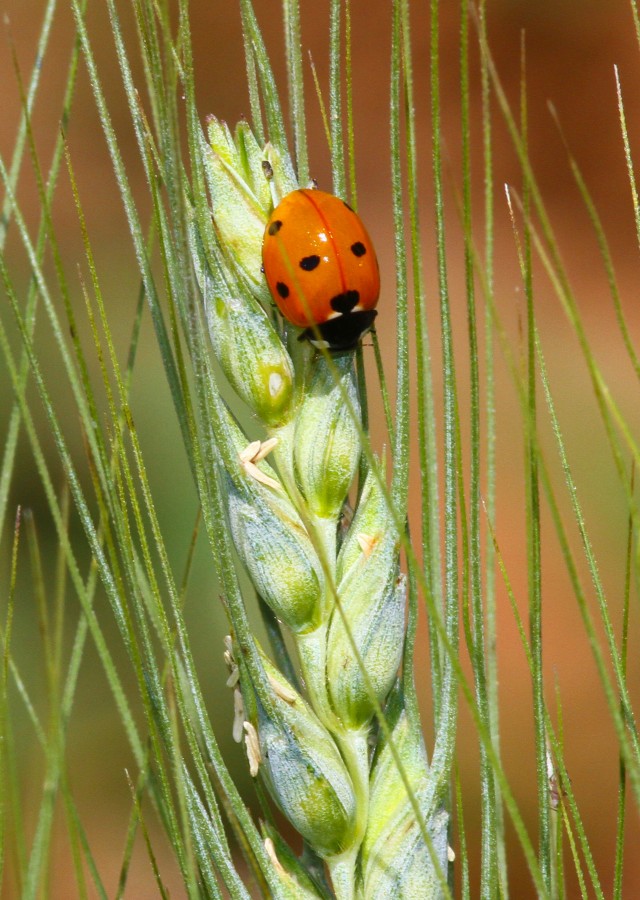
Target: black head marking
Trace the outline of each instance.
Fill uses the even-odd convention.
[[[335,311],[343,314],[350,313],[358,303],[360,298],[359,291],[355,290],[349,290],[337,295],[331,299],[330,304],[331,308]]]
[[[286,299],[288,297],[290,292],[288,287],[283,281],[278,281],[276,285],[276,289],[278,294],[282,299]]]
[[[274,220],[269,224],[268,229],[268,234],[271,236],[275,236],[279,231],[283,224],[281,220]]]
[[[310,327],[304,330],[299,336],[299,340],[308,340],[316,346],[321,347],[326,347],[332,352],[337,353],[354,349],[362,338],[372,327],[377,314],[377,310],[366,310],[335,317],[318,326]]]
[[[312,271],[319,265],[320,261],[320,256],[315,254],[301,258],[299,262],[299,267],[305,271]]]
[[[350,248],[352,253],[359,258],[366,254],[366,248],[362,242],[358,241],[353,243]]]

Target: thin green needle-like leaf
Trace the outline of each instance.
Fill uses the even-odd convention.
[[[352,29],[351,0],[345,0],[345,64],[346,86],[346,106],[347,136],[348,186],[350,205],[357,210],[358,206],[356,175],[354,110],[353,105],[353,71],[352,48]]]
[[[7,758],[8,750],[7,742],[10,717],[8,690],[11,653],[12,629],[14,612],[18,555],[22,514],[19,506],[17,511],[14,524],[9,581],[6,609],[6,617],[2,625],[2,676],[0,682],[0,733],[6,738],[0,742],[0,883],[2,882],[7,854],[7,821],[11,798],[7,796],[7,788],[11,777]]]
[[[86,27],[82,18],[78,0],[71,0],[74,17],[96,104],[109,150],[115,174],[122,197],[129,225],[132,241],[140,269],[167,377],[179,422],[186,440],[188,431],[176,367],[160,306],[155,284],[138,215],[106,103]],[[138,136],[144,147],[144,133],[140,123],[136,105],[135,125]],[[129,78],[127,85],[131,95],[135,95],[135,89]],[[128,74],[128,67],[124,66],[124,73]]]
[[[571,170],[595,234],[605,269],[616,317],[624,345],[637,378],[640,379],[640,359],[637,354],[622,305],[615,269],[608,241],[596,207],[577,162],[570,150],[555,109],[552,104],[550,108],[555,122],[564,144]],[[633,179],[633,169],[619,82],[618,83],[618,92],[619,112],[631,187],[633,197],[635,190]],[[638,215],[640,211],[636,210],[636,227],[639,227]],[[637,204],[637,195],[634,199],[634,205]]]
[[[304,92],[304,81],[302,55],[300,12],[299,0],[283,0],[283,14],[284,22],[289,94],[289,103],[291,123],[294,136],[296,169],[300,185],[306,186],[310,179],[307,143]]]
[[[470,900],[470,888],[469,865],[468,850],[464,822],[463,792],[460,783],[459,775],[455,781],[456,811],[456,824],[459,837],[459,854],[456,858],[462,869],[462,874],[460,880],[460,889],[463,900]]]
[[[19,177],[25,149],[27,133],[27,121],[31,115],[39,88],[43,67],[43,63],[48,51],[50,37],[58,0],[47,0],[42,19],[42,23],[36,48],[35,61],[30,79],[24,108],[21,115],[11,162],[8,173],[9,183],[13,191],[16,189]],[[12,216],[12,204],[9,197],[5,197],[0,218],[0,250],[4,250],[7,232]],[[69,79],[67,86],[73,80]],[[77,55],[75,50],[73,56]]]
[[[552,889],[552,866],[549,788],[547,768],[547,742],[544,724],[544,699],[542,621],[542,567],[538,465],[536,449],[537,410],[536,383],[535,322],[532,259],[532,242],[529,225],[530,195],[529,166],[524,168],[523,204],[524,208],[524,233],[519,253],[526,303],[527,328],[526,339],[527,399],[525,425],[525,463],[527,550],[529,593],[529,624],[533,665],[532,674],[533,708],[538,796],[539,858],[544,879],[550,893]],[[521,56],[520,138],[524,158],[528,160],[528,115],[524,41],[522,42]]]
[[[64,800],[69,830],[72,836],[72,848],[74,856],[74,863],[76,874],[76,885],[78,889],[79,900],[89,896],[85,883],[89,879],[95,893],[91,896],[96,896],[103,900],[107,900],[108,894],[100,877],[95,858],[90,846],[88,836],[83,826],[76,806],[73,801],[68,783],[65,778],[62,785],[62,795]],[[85,875],[83,864],[89,872],[88,876]]]
[[[519,136],[514,128],[510,109],[496,73],[488,48],[483,44],[483,52],[486,56],[501,108],[530,185],[532,202],[540,220],[544,243],[534,226],[530,226],[536,250],[574,330],[588,369],[593,391],[605,429],[620,482],[624,489],[628,490],[625,463],[614,424],[618,429],[636,461],[640,460],[637,443],[632,436],[625,420],[612,397],[594,357],[576,302],[563,265],[553,231],[527,158],[523,151]],[[585,552],[598,601],[616,677],[617,686],[625,706],[625,712],[630,724],[630,734],[636,756],[640,761],[640,747],[626,683],[620,668],[619,656],[600,577],[581,514],[577,519]],[[630,508],[635,513],[635,504],[633,498],[629,498]],[[572,492],[572,504],[576,507],[577,496]]]
[[[330,0],[329,37],[329,123],[331,139],[330,143],[331,155],[331,165],[333,180],[333,193],[345,199],[347,191],[344,146],[342,104],[342,0]]]
[[[572,784],[562,758],[562,750],[559,740],[556,736],[549,714],[545,706],[545,727],[560,782],[559,790],[564,798],[574,820],[584,858],[586,859],[594,890],[598,897],[604,900],[592,854],[582,820],[580,816]],[[529,671],[533,678],[534,662],[530,644],[513,589],[491,522],[489,524],[496,557],[508,597]],[[541,460],[541,479],[548,497],[552,500],[553,494],[548,482],[543,460]],[[526,402],[525,385],[520,383],[521,402],[524,409]],[[506,783],[498,776],[500,790],[504,792]],[[554,518],[558,519],[558,510],[553,506]],[[564,546],[565,555],[570,558],[570,551]],[[558,534],[562,535],[561,526]]]
[[[168,900],[169,895],[163,883],[149,834],[141,809],[139,796],[130,780],[129,785],[133,799],[136,818],[140,824],[149,860],[151,865],[158,894],[164,900]]]
[[[469,648],[473,667],[478,709],[489,732],[491,728],[487,680],[486,645],[486,619],[483,598],[482,570],[480,478],[481,474],[480,373],[472,232],[471,137],[469,84],[468,35],[469,18],[467,3],[463,0],[461,11],[462,20],[461,37],[461,82],[462,104],[461,114],[463,169],[463,223],[465,238],[465,278],[467,301],[467,323],[469,344],[470,384],[469,411],[470,419],[469,530],[469,559],[472,620],[471,624],[472,642]],[[480,750],[480,770],[482,813],[481,896],[494,897],[498,892],[498,863],[496,835],[497,827],[497,811],[494,776],[485,751],[481,745]]]
[[[623,867],[626,818],[626,771],[624,761],[621,757],[620,762],[616,835],[616,843],[613,896],[618,900],[622,897]],[[621,629],[621,661],[623,672],[627,672],[629,625],[631,582],[631,574],[634,539],[634,532],[632,516],[630,514],[628,524],[622,618]],[[633,493],[635,478],[635,467],[631,471],[630,488]]]
[[[640,747],[633,709],[625,677],[621,667],[620,655],[601,577],[578,496],[575,480],[567,460],[563,442],[558,442],[566,482],[587,563],[596,595],[616,680],[616,685],[622,701],[635,760],[632,764],[635,772],[640,764]],[[583,345],[587,353],[588,363],[594,383],[599,409],[608,427],[607,434],[618,473],[622,464],[620,449],[609,418],[610,413],[616,416],[614,420],[622,432],[633,453],[634,461],[640,460],[640,455],[624,421],[611,399],[588,346]],[[614,695],[609,688],[609,676],[602,662],[598,660],[598,668],[610,702],[610,709],[616,718]],[[549,275],[553,276],[553,270],[546,265],[549,261],[534,231],[536,249],[542,260]],[[560,297],[565,297],[562,287],[557,280],[551,279]],[[630,497],[629,510],[636,516],[635,504]],[[574,300],[570,297],[568,301],[575,312]],[[593,648],[600,648],[596,640]],[[558,421],[552,415],[552,423]],[[555,435],[560,435],[559,428]]]
[[[142,761],[142,753],[140,744],[127,701],[120,685],[99,625],[87,600],[82,579],[64,527],[56,496],[35,429],[30,411],[27,405],[4,328],[0,319],[0,344],[11,378],[14,391],[21,405],[21,411],[37,469],[45,490],[50,510],[57,528],[58,538],[63,548],[76,593],[83,603],[83,611],[87,617],[96,646],[101,656],[131,741],[132,747]],[[0,256],[0,270],[23,336],[30,359],[30,363],[48,415],[70,488],[89,538],[94,554],[108,591],[114,591],[115,587],[104,556],[69,453],[43,381],[42,375],[33,351],[32,345],[20,316],[16,300],[4,261]],[[116,612],[120,609],[120,602],[117,598],[113,606]],[[123,635],[127,641],[126,627]]]
[[[4,247],[6,232],[13,210],[12,199],[26,142],[27,128],[40,77],[41,63],[48,41],[50,25],[47,19],[56,2],[49,2],[38,49],[38,60],[29,84],[14,153],[7,176],[11,191],[5,196],[3,214],[4,230],[0,229],[0,248]],[[10,484],[14,465],[20,425],[20,415],[18,403],[14,403],[9,420],[0,470],[0,538],[3,532]],[[79,48],[74,44],[71,54],[62,106],[61,121],[64,128],[68,120],[75,89],[79,52]],[[54,194],[63,151],[63,137],[60,133],[56,139],[53,157],[47,178],[46,195],[50,205]],[[30,333],[34,330],[37,298],[37,284],[32,280],[25,308],[25,315]],[[42,215],[36,242],[36,252],[38,261],[42,260],[45,249],[46,221]],[[19,368],[22,381],[26,383],[28,371],[28,358],[23,351]],[[83,16],[86,9],[86,0],[80,9]]]
[[[485,349],[484,358],[485,377],[484,392],[486,447],[486,481],[483,500],[489,521],[494,521],[496,505],[496,426],[494,340],[492,311],[494,284],[494,205],[493,138],[490,77],[486,58],[481,54],[480,65],[482,104],[484,206],[484,233],[485,247],[482,261],[483,287],[489,300],[485,307],[484,336]],[[487,541],[485,549],[484,577],[485,581],[486,673],[490,728],[494,747],[499,757],[500,746],[498,691],[497,632],[494,550],[493,541]],[[500,873],[500,888],[506,897],[507,873],[503,808],[497,783],[494,788],[496,807],[495,837]],[[478,10],[478,31],[482,43],[487,40],[487,19],[486,0],[481,0]]]
[[[248,47],[247,62],[249,72],[255,64],[257,71],[264,104],[264,110],[268,128],[268,138],[282,154],[286,153],[287,145],[286,131],[284,124],[277,87],[262,34],[259,28],[251,0],[240,0],[240,6],[246,45]],[[259,135],[260,131],[259,126],[260,118],[255,121]],[[253,102],[258,102],[256,97]]]
[[[408,199],[411,234],[411,257],[414,292],[414,316],[416,339],[416,367],[418,422],[418,450],[421,479],[421,514],[422,548],[421,562],[434,608],[442,615],[441,562],[439,534],[440,524],[437,449],[436,441],[437,427],[435,418],[430,345],[426,316],[427,300],[424,279],[418,206],[419,188],[417,158],[416,118],[414,102],[412,51],[410,37],[410,4],[404,2],[402,19],[403,63],[406,107],[409,112],[406,123]],[[438,718],[441,693],[441,665],[436,626],[429,627],[431,686],[434,705],[434,717]]]
[[[390,103],[390,146],[393,199],[396,303],[396,364],[397,368],[395,406],[395,424],[392,447],[393,453],[393,475],[391,489],[392,505],[399,519],[403,521],[407,513],[409,470],[409,370],[408,347],[408,303],[406,242],[404,229],[403,188],[401,163],[400,128],[402,53],[400,22],[401,3],[394,3],[394,24],[392,32],[392,57]]]
[[[431,60],[430,66],[433,176],[435,193],[435,217],[440,314],[442,334],[442,351],[444,386],[444,411],[443,428],[444,450],[444,611],[445,629],[449,646],[446,659],[442,664],[442,695],[439,706],[440,715],[436,723],[437,735],[432,758],[432,769],[440,772],[443,779],[448,781],[453,759],[457,713],[457,676],[451,657],[457,654],[458,640],[458,557],[457,492],[458,488],[456,423],[457,415],[456,382],[449,303],[445,240],[445,224],[441,153],[439,26],[439,5],[436,0],[432,0],[430,7],[431,18],[430,35]]]

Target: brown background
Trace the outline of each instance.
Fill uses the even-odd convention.
[[[634,336],[638,334],[637,245],[617,113],[613,65],[619,65],[632,144],[639,145],[640,59],[628,0],[488,0],[490,43],[510,101],[517,103],[522,32],[526,41],[531,159],[595,353],[616,398],[634,426],[638,425],[632,369],[625,359],[596,243],[546,101],[553,101],[567,139],[589,186],[609,237],[624,304]],[[546,510],[543,521],[546,678],[550,706],[556,679],[562,699],[567,763],[606,896],[611,895],[618,765],[610,720]],[[578,347],[564,314],[541,272],[536,274],[537,309],[554,392],[615,624],[619,624],[624,572],[626,513]],[[376,0],[352,0],[359,207],[378,247],[383,274],[380,320],[383,348],[392,374],[393,255],[388,146],[389,4]],[[107,891],[114,891],[124,840],[129,797],[123,769],[133,766],[99,663],[88,649],[69,741],[70,778]],[[83,64],[67,134],[113,327],[123,353],[131,326],[138,281],[120,202]],[[171,557],[178,573],[184,564],[196,507],[150,325],[146,323],[133,401]],[[455,204],[460,185],[459,4],[445,1],[442,5],[442,102],[451,300],[458,351],[463,432],[466,406],[465,304],[461,230]],[[529,683],[523,654],[504,590],[500,586],[498,623],[503,756],[505,768],[532,835],[536,830],[536,804]],[[234,2],[192,2],[199,108],[233,122],[248,109],[238,12]],[[526,555],[523,526],[524,496],[522,429],[514,393],[503,360],[497,355],[498,509],[496,530],[522,616],[526,619]],[[496,297],[517,351],[524,307],[514,244],[501,185],[521,186],[519,167],[504,125],[495,112]],[[434,379],[440,392],[433,211],[430,160],[427,3],[413,4],[424,261],[430,298],[429,317],[434,336]],[[204,682],[212,685],[212,711],[222,739],[230,731],[231,699],[220,692],[222,626],[203,543],[193,577],[189,612]],[[12,39],[23,79],[32,68],[43,0],[1,0],[0,11],[9,18],[0,58],[1,84],[0,151],[9,160],[20,112],[9,44]],[[47,168],[56,134],[72,33],[70,12],[61,4],[33,123],[42,165]],[[92,3],[89,19],[95,49],[130,178],[145,208],[145,189],[102,3]],[[478,856],[477,752],[472,723],[463,703],[461,711],[459,773],[464,793],[467,839],[473,866]],[[76,268],[83,265],[81,239],[66,176],[62,176],[54,210],[69,280],[80,305]],[[37,698],[43,682],[28,583],[25,575],[13,649]],[[51,541],[46,506],[26,443],[22,447],[12,500],[33,508],[45,543]],[[312,51],[322,85],[327,85],[327,2],[303,2],[303,44]],[[27,821],[38,799],[42,763],[27,723],[20,724],[17,737],[23,752]],[[309,91],[308,113],[312,171],[322,187],[330,187],[326,145],[315,96]],[[260,0],[255,4],[276,68],[282,76],[283,46],[279,4]],[[482,196],[479,75],[472,69],[474,203],[480,224]],[[629,808],[625,897],[640,892],[637,812]],[[68,897],[71,862],[62,826],[58,833],[51,897]],[[510,830],[510,869],[512,897],[533,897],[525,863]],[[143,847],[137,848],[127,897],[156,896]],[[164,877],[174,897],[182,896],[171,858],[151,817],[149,822]],[[37,194],[28,164],[18,192],[33,225],[37,220]],[[541,434],[559,493],[563,494],[561,477],[543,409]],[[15,238],[7,246],[13,269],[24,279],[28,268]],[[69,439],[78,459],[83,453],[72,407],[68,405]],[[42,327],[40,346],[53,373],[60,364]],[[0,426],[9,403],[6,371],[0,369]],[[55,401],[64,412],[68,391],[61,378],[54,386]],[[382,444],[381,412],[374,407],[374,442]],[[125,2],[121,12],[132,47],[136,40]],[[576,554],[580,545],[565,501],[566,520]],[[225,749],[243,771],[242,755],[227,740]],[[631,686],[637,685],[638,655],[631,651]],[[106,607],[102,620],[119,647]],[[420,683],[428,722],[428,684]],[[123,654],[118,655],[124,679],[130,678]],[[568,896],[578,896],[575,880],[569,878]],[[48,457],[60,477],[54,449]],[[636,621],[630,647],[638,646]],[[70,623],[78,613],[70,598]]]

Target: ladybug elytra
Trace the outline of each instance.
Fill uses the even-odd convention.
[[[338,351],[352,349],[373,325],[380,288],[379,270],[375,250],[362,221],[346,202],[335,196],[318,190],[300,189],[287,194],[273,212],[266,226],[262,247],[264,271],[271,294],[282,315],[291,323],[305,329],[299,339],[307,338],[316,346]]]

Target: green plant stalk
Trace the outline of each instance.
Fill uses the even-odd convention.
[[[310,633],[295,636],[303,677],[313,707],[320,719],[334,736],[338,745],[352,780],[356,804],[356,819],[349,847],[341,854],[326,860],[337,896],[342,900],[350,900],[355,896],[356,874],[356,863],[366,827],[369,791],[368,728],[357,731],[345,729],[334,712],[327,690],[326,667],[327,653],[328,618],[335,605],[340,603],[335,583],[336,541],[336,522],[332,519],[324,519],[314,516],[309,518],[310,534],[314,537],[327,580],[326,595],[324,603],[325,621],[319,628]]]
[[[300,662],[302,676],[312,707],[324,725],[334,734],[339,725],[328,696],[326,681],[324,674],[326,670],[326,647],[328,628],[328,623],[323,623],[320,627],[309,633],[297,636],[296,645]]]
[[[361,844],[366,830],[369,799],[369,763],[368,730],[350,731],[344,730],[333,732],[352,780],[356,802],[356,818],[352,835],[351,846],[340,855],[326,859],[338,900],[353,900],[356,896],[356,868]]]

